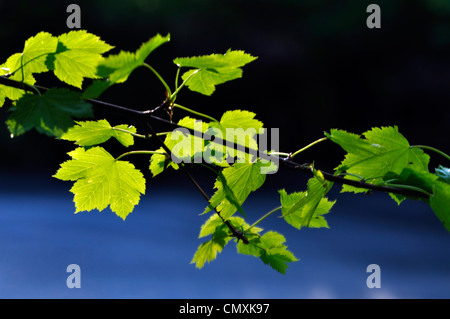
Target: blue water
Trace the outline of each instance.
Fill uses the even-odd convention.
[[[2,175],[0,190],[0,298],[450,298],[450,237],[426,204],[406,201],[399,207],[385,195],[358,196],[331,194],[331,198],[338,197],[338,201],[327,219],[331,229],[310,229],[298,231],[275,217],[268,218],[260,225],[267,230],[276,229],[284,234],[290,249],[301,261],[291,264],[285,276],[277,273],[256,258],[236,254],[234,245],[230,243],[217,259],[200,270],[190,263],[194,252],[201,241],[197,237],[199,229],[206,217],[197,215],[206,207],[202,197],[187,185],[180,185],[171,189],[150,185],[140,204],[125,222],[109,211],[74,214],[74,206],[69,192],[70,184],[51,181],[49,177],[24,177],[18,180]],[[267,211],[279,205],[276,190],[269,190],[258,197],[252,197],[245,207],[250,223]],[[68,289],[66,285],[67,274],[66,269],[69,264],[78,264],[81,269],[81,288]],[[366,284],[368,264],[379,264],[381,271],[381,288],[369,289]]]

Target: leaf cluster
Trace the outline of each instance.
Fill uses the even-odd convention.
[[[428,196],[424,197],[409,196],[410,199],[424,201],[429,204],[446,229],[450,231],[450,182],[448,176],[449,169],[440,165],[433,174],[428,168],[430,157],[421,147],[411,146],[406,138],[399,132],[397,126],[389,127],[374,128],[362,134],[363,136],[335,129],[326,134],[329,139],[342,147],[347,153],[344,160],[336,169],[337,174],[345,173],[350,174],[350,179],[360,179],[375,185],[414,189]],[[342,192],[367,192],[367,189],[343,185]],[[406,196],[391,193],[390,196],[399,204],[406,199]]]
[[[224,53],[173,59],[176,72],[173,89],[149,62],[151,53],[162,45],[170,41],[170,35],[162,36],[158,34],[142,44],[135,52],[122,51],[105,56],[113,47],[91,33],[81,30],[54,36],[46,32],[41,32],[25,41],[23,52],[13,54],[0,67],[0,77],[11,80],[14,85],[0,84],[0,107],[8,99],[13,102],[6,124],[12,136],[17,136],[34,129],[41,133],[76,144],[76,148],[68,154],[70,159],[61,164],[54,177],[60,180],[74,182],[70,191],[74,194],[75,212],[109,209],[124,220],[134,209],[146,191],[146,181],[142,172],[123,158],[134,155],[145,155],[149,157],[148,168],[153,179],[170,169],[187,171],[187,164],[198,164],[214,174],[214,193],[210,198],[194,180],[196,186],[208,202],[202,214],[210,214],[201,227],[199,237],[203,240],[191,261],[199,268],[217,258],[227,244],[234,241],[238,253],[256,257],[280,273],[285,273],[289,263],[298,260],[285,244],[285,236],[273,230],[265,231],[257,225],[276,212],[281,211],[281,217],[294,228],[330,228],[326,218],[336,203],[326,197],[336,180],[343,184],[342,191],[358,193],[370,191],[367,187],[389,192],[391,197],[399,204],[405,199],[422,200],[428,203],[446,229],[450,231],[450,169],[440,165],[434,173],[429,171],[430,156],[424,150],[430,150],[450,159],[448,155],[431,147],[411,146],[396,126],[373,128],[361,135],[334,128],[322,138],[294,152],[259,150],[258,137],[264,133],[264,125],[253,112],[239,109],[225,111],[219,120],[176,103],[180,91],[185,88],[206,96],[212,95],[218,85],[243,77],[242,68],[257,58],[243,51],[230,49]],[[112,126],[107,119],[87,120],[93,117],[92,106],[105,90],[126,82],[135,70],[141,67],[148,69],[160,82],[166,92],[164,103],[156,108],[142,112],[123,107],[119,109],[133,112],[144,126],[140,128],[124,123]],[[276,172],[283,163],[311,174],[305,189],[290,193],[283,189],[279,189],[280,206],[271,210],[252,224],[246,222],[245,203],[249,196],[263,187],[269,173]],[[298,164],[292,161],[295,156],[324,140],[329,140],[341,146],[346,152],[345,158],[336,168],[334,174],[325,173],[310,164]],[[173,113],[179,111],[190,113],[174,123],[177,129],[167,132],[151,131],[151,115],[159,111],[172,122]],[[36,85],[35,74],[49,72],[71,89],[57,87],[46,89]],[[111,139],[115,140],[128,151],[114,157],[102,144]],[[148,149],[133,149],[136,137],[147,142]],[[260,154],[278,156],[280,163],[268,162]]]

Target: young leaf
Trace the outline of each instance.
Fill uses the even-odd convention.
[[[216,214],[213,214],[201,227],[199,238],[205,237],[214,233],[217,227],[221,227],[224,223],[220,217]],[[250,227],[243,218],[236,216],[231,216],[228,220],[236,229],[244,231]],[[262,229],[255,226],[250,230],[252,234],[258,234]]]
[[[61,139],[73,141],[80,146],[91,146],[100,144],[105,142],[112,137],[116,138],[123,146],[127,147],[134,144],[134,137],[129,133],[136,133],[136,128],[132,126],[120,125],[113,127],[110,124],[107,120],[103,119],[104,120],[79,122],[60,137]]]
[[[38,73],[45,72],[49,70],[46,62],[49,54],[53,54],[57,50],[58,39],[54,37],[49,33],[45,32],[40,32],[35,36],[28,39],[25,43],[24,49],[20,59],[18,59],[14,69],[15,70],[10,72],[26,73],[24,74]]]
[[[287,199],[288,207],[282,208],[283,216],[287,223],[299,229],[302,226],[310,227],[310,223],[313,218],[314,214],[332,185],[332,183],[327,182],[316,177],[309,179],[307,191],[301,195],[294,195],[293,198],[288,198],[284,197],[285,205]],[[330,204],[324,202],[319,212],[329,206],[331,208]],[[297,201],[293,204],[291,199],[296,199],[297,196]],[[318,224],[324,224],[319,218]]]
[[[384,175],[389,172],[393,172],[399,174],[403,169],[408,167],[420,171],[428,172],[428,168],[429,156],[420,149],[416,148],[412,148],[404,136],[398,132],[398,127],[390,127],[374,128],[364,133],[365,140],[358,135],[339,130],[332,129],[330,134],[326,134],[329,139],[338,144],[348,153],[342,163],[336,170],[343,171],[360,176],[374,184],[380,184]],[[365,190],[360,188],[344,185],[342,191],[365,192]]]
[[[254,162],[258,154],[249,153],[245,152],[245,147],[255,151],[258,150],[258,145],[255,137],[260,133],[263,133],[263,123],[254,118],[256,114],[252,112],[240,110],[232,110],[224,113],[219,123],[215,122],[210,122],[208,133],[223,140],[226,145],[219,145],[215,143],[208,143],[205,148],[204,157],[217,165],[225,163],[227,158],[231,158],[235,159],[239,162]],[[215,156],[208,156],[214,152]]]
[[[150,164],[149,168],[151,172],[153,177],[155,177],[164,171],[167,167],[171,167],[176,170],[180,169],[179,168],[178,164],[177,164],[172,161],[164,154],[164,150],[161,148],[156,151],[163,153],[161,154],[156,154],[158,153],[152,154],[152,155],[150,159]]]
[[[139,204],[140,194],[145,194],[145,180],[142,173],[138,170],[130,163],[126,161],[116,160],[102,147],[94,147],[87,150],[79,148],[69,153],[72,159],[63,163],[60,168],[54,176],[55,178],[66,181],[76,181],[71,190],[74,195],[74,200],[76,208],[76,213],[83,211],[90,211],[94,209],[101,211],[110,205],[111,210],[124,220],[133,210],[135,205]]]
[[[286,240],[285,240],[284,236],[276,232],[270,231],[262,236],[259,240],[258,246],[262,248],[262,252],[260,256],[261,260],[266,264],[270,265],[274,269],[284,275],[288,267],[287,263],[297,261],[299,260],[288,250],[287,251],[287,246],[283,244]]]
[[[308,211],[308,205],[312,206],[312,202],[306,203],[305,199],[307,196],[308,192],[296,192],[289,194],[283,189],[279,191],[283,217],[287,223],[298,229],[299,229],[306,224],[312,228],[320,228],[322,227],[329,228],[328,224],[323,215],[328,214],[336,201],[328,201],[326,197],[321,198],[317,206],[314,210],[312,217],[308,225],[305,219]],[[290,213],[291,209],[299,202],[303,202]]]
[[[263,123],[260,121],[254,118],[257,115],[253,112],[242,110],[231,110],[225,112],[222,116],[220,120],[220,124],[225,128],[241,128],[244,130],[253,129],[257,132],[263,127]]]
[[[212,236],[211,240],[203,243],[199,246],[191,262],[191,263],[195,263],[197,268],[202,268],[206,262],[210,262],[216,258],[218,253],[222,252],[222,251],[225,246],[231,239],[228,234],[226,228],[224,224],[220,226],[215,228],[215,230]]]
[[[70,127],[74,124],[72,118],[84,118],[93,116],[91,105],[80,98],[80,94],[66,89],[59,89],[56,88],[47,90],[43,95],[26,94],[16,102],[12,108],[12,113],[6,122],[11,134],[15,136],[20,135],[34,128],[41,133],[49,135],[59,137]]]
[[[242,51],[235,51],[229,50],[224,54],[213,54],[205,56],[182,58],[175,58],[174,63],[180,67],[189,67],[194,69],[186,72],[181,76],[184,81],[189,80],[186,83],[190,90],[206,95],[211,95],[214,91],[216,85],[224,83],[228,81],[242,77],[242,71],[241,67],[255,60],[256,58]]]
[[[205,141],[199,136],[191,135],[189,131],[181,128],[171,133],[167,134],[164,143],[174,154],[179,160],[190,162],[194,156],[201,156],[203,150],[205,146]],[[166,167],[170,166],[178,170],[178,164],[173,162],[171,158],[167,158],[167,156],[162,154],[152,154],[150,161],[150,169],[153,176],[160,174]],[[185,117],[176,123],[182,127],[193,129],[199,132],[205,132],[208,128],[208,124],[189,117]],[[163,153],[166,152],[162,147],[156,151]]]
[[[2,65],[1,64],[0,69],[2,74],[8,74],[16,70],[16,66],[20,63],[21,58],[21,54],[17,53],[9,57],[7,61]],[[13,101],[17,100],[23,96],[26,92],[24,90],[3,85],[0,85],[0,89],[6,97]],[[12,75],[8,78],[30,85],[35,84],[35,79],[31,73],[22,73],[21,71],[17,71]]]
[[[1,86],[0,89],[0,108],[4,105],[6,97],[5,93],[3,92]]]
[[[254,163],[236,163],[232,166],[223,170],[222,173],[226,180],[228,189],[232,191],[239,205],[241,206],[251,192],[256,190],[263,185],[266,176],[261,173],[262,162],[258,162]],[[238,207],[230,202],[226,192],[223,187],[223,185],[219,178],[217,178],[214,186],[217,190],[210,200],[211,206],[216,208],[224,219],[227,219],[234,214]],[[210,212],[210,205],[205,209],[204,213]]]
[[[199,235],[199,239],[210,235],[213,234],[217,227],[219,227],[224,223],[220,217],[216,214],[212,214],[208,219],[201,227]]]
[[[141,46],[135,53],[136,60],[140,62],[142,64],[152,52],[160,46],[170,41],[170,34],[165,35],[167,36],[162,36],[158,33],[157,35],[153,37],[148,41],[142,44]]]
[[[114,84],[125,82],[133,71],[137,68],[143,65],[144,62],[153,51],[161,45],[170,41],[170,34],[164,37],[157,33],[157,35],[141,45],[141,47],[135,52],[122,51],[115,55],[110,55],[103,60],[97,67],[97,76],[106,80],[96,80],[86,90],[83,96],[86,98],[97,98],[105,90]]]
[[[202,267],[207,260],[209,262],[217,257],[217,253],[220,253],[225,245],[232,239],[232,235],[228,227],[218,215],[214,214],[202,225],[199,238],[202,238],[212,234],[212,239],[200,245],[191,263],[195,262],[198,269]],[[237,242],[237,248],[239,253],[260,257],[263,251],[261,248],[254,246],[256,245],[243,244],[239,239],[235,239]],[[246,223],[244,219],[239,217],[234,216],[228,219],[228,221],[236,230],[241,231],[247,230],[250,226]],[[262,229],[258,227],[253,227],[244,235],[254,243],[259,243],[260,233]]]
[[[440,180],[440,178],[436,175],[428,172],[418,171],[410,168],[406,168],[399,174],[391,174],[385,178],[390,180],[390,184],[398,184],[416,187],[425,191],[431,195],[429,199],[415,198],[410,198],[415,200],[419,199],[424,201],[429,204],[432,209],[447,230],[450,231],[450,184]]]
[[[10,74],[9,78],[16,81],[26,83],[32,85],[36,82],[32,74],[36,73],[40,73],[48,71],[47,62],[48,56],[56,51],[58,40],[49,33],[45,32],[41,32],[33,37],[30,37],[25,43],[23,52],[12,55],[8,59],[4,64],[0,66],[1,71],[0,75]],[[26,91],[15,88],[0,85],[0,91],[4,91],[3,95],[5,95],[12,100],[18,100]]]
[[[433,194],[430,199],[430,206],[433,210],[436,215],[443,224],[447,231],[450,231],[450,185],[444,182],[436,181],[433,185]]]
[[[84,30],[78,30],[63,34],[58,37],[58,43],[56,51],[52,59],[47,62],[54,71],[54,74],[62,81],[70,85],[77,87],[81,89],[84,78],[90,78],[94,79],[99,77],[96,73],[98,64],[103,60],[102,54],[114,48],[103,41],[97,36],[90,33]]]

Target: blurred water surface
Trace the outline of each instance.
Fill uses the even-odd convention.
[[[73,214],[74,208],[71,194],[58,183],[48,182],[48,178],[20,179],[2,174],[0,189],[0,298],[446,298],[450,297],[450,237],[429,208],[423,203],[405,202],[399,207],[384,194],[368,196],[337,196],[338,201],[327,219],[331,229],[312,229],[297,231],[275,217],[267,219],[262,223],[262,228],[278,230],[285,235],[289,247],[300,261],[290,264],[286,275],[281,275],[255,258],[236,254],[234,244],[230,243],[215,261],[198,270],[190,262],[197,247],[201,242],[197,237],[199,228],[207,217],[198,215],[206,206],[201,196],[189,187],[176,187],[176,197],[170,188],[152,187],[125,222],[109,211]],[[279,205],[276,191],[269,190],[250,199],[245,207],[249,221],[255,220],[268,210]],[[66,266],[77,263],[81,269],[81,289],[68,289]],[[381,266],[381,288],[368,289],[366,267],[373,263]]]

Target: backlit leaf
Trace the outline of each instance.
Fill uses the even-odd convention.
[[[69,129],[61,138],[65,140],[73,141],[80,146],[91,146],[103,143],[113,137],[126,147],[130,146],[134,144],[134,137],[129,133],[136,133],[136,128],[132,126],[120,125],[113,127],[110,124],[107,120],[103,119],[104,120],[78,122],[75,126]]]
[[[262,248],[262,252],[260,256],[261,260],[266,264],[270,265],[274,269],[284,275],[288,267],[287,263],[297,261],[299,260],[288,250],[286,245],[284,245],[285,240],[284,236],[276,232],[270,231],[266,233],[259,239],[258,246]]]
[[[418,148],[411,148],[406,138],[399,132],[397,127],[384,127],[380,128],[373,128],[363,134],[365,138],[345,131],[333,129],[327,136],[334,142],[340,145],[347,153],[344,160],[336,170],[343,171],[363,177],[368,182],[375,184],[380,184],[383,180],[383,176],[389,172],[400,173],[403,169],[408,167],[420,171],[428,171],[429,156]],[[351,186],[344,185],[342,191],[363,192],[367,190]]]
[[[294,227],[299,229],[303,226],[307,225],[307,227],[315,228],[319,228],[323,227],[328,228],[328,224],[323,215],[328,214],[336,201],[329,201],[326,197],[321,197],[315,209],[314,206],[318,199],[307,201],[306,200],[308,192],[296,192],[289,194],[283,189],[279,191],[282,208],[282,213],[285,221]],[[313,214],[308,225],[306,218],[309,212],[309,209],[313,209]],[[296,209],[290,210],[295,206]],[[300,205],[296,205],[296,204],[300,203]]]
[[[256,190],[262,186],[265,180],[266,175],[262,174],[261,171],[262,163],[258,161],[254,163],[236,163],[228,168],[225,168],[222,172],[226,180],[227,186],[233,193],[239,205],[242,205],[251,192]],[[226,192],[223,187],[222,183],[218,177],[214,186],[217,190],[210,200],[211,206],[216,208],[224,219],[227,219],[235,213],[239,209],[229,199]],[[210,205],[205,209],[204,213],[210,212]]]
[[[102,147],[94,147],[87,150],[79,148],[69,153],[72,159],[63,163],[60,168],[54,176],[56,178],[67,181],[75,181],[71,191],[74,195],[74,200],[76,208],[76,213],[83,211],[90,211],[94,209],[101,211],[109,206],[111,210],[124,220],[133,210],[135,205],[139,204],[140,195],[145,193],[145,180],[142,173],[138,170],[130,163],[126,161],[116,160]]]
[[[192,135],[186,128],[192,129],[204,133],[208,128],[207,123],[189,117],[185,117],[176,124],[182,127],[167,134],[164,140],[164,144],[168,147],[168,149],[174,152],[174,155],[178,160],[188,162],[194,161],[193,157],[197,155],[201,157],[205,144],[205,141],[199,136]],[[172,157],[168,157],[163,154],[152,154],[150,161],[150,169],[154,177],[164,171],[165,168],[170,166],[178,170],[178,163],[172,162]],[[157,149],[158,152],[165,153],[164,148]]]
[[[256,115],[255,113],[243,110],[233,110],[225,112],[221,118],[219,123],[215,122],[210,122],[208,133],[223,140],[223,144],[210,143],[206,145],[204,155],[206,159],[218,165],[226,163],[227,159],[232,159],[239,162],[256,162],[258,146],[256,139],[257,135],[264,132],[262,122],[254,118]],[[214,152],[214,156],[210,155]],[[245,148],[248,148],[247,153]]]
[[[86,98],[97,98],[101,93],[114,84],[125,82],[133,71],[137,68],[143,65],[145,61],[152,52],[161,45],[170,41],[170,34],[164,37],[158,34],[157,35],[141,45],[141,47],[135,52],[122,51],[117,54],[106,57],[97,67],[97,76],[105,80],[96,80],[86,90],[83,96]]]
[[[178,58],[173,61],[180,67],[184,67],[195,68],[186,72],[182,75],[182,79],[186,81],[189,77],[189,79],[186,85],[193,91],[201,93],[205,95],[211,95],[214,91],[216,85],[224,83],[228,81],[242,77],[242,71],[241,67],[255,60],[256,58],[242,51],[235,51],[229,50],[224,54],[214,54],[203,56],[183,58]]]
[[[90,33],[84,30],[77,30],[63,34],[58,37],[58,46],[53,58],[49,63],[55,74],[61,81],[81,89],[82,83],[84,78],[90,78],[94,79],[99,77],[96,73],[98,64],[104,60],[102,54],[114,48],[103,41],[97,36]]]
[[[206,262],[210,262],[216,258],[218,253],[222,252],[222,251],[225,246],[231,239],[228,235],[225,225],[220,226],[215,228],[215,230],[210,241],[205,242],[200,245],[195,253],[191,263],[195,263],[197,268],[202,268]]]
[[[446,229],[450,232],[450,184],[447,183],[441,180],[439,176],[428,172],[418,171],[410,168],[406,168],[399,174],[391,174],[385,177],[394,185],[397,184],[411,186],[415,187],[424,191],[430,195],[430,198],[408,197],[415,200],[421,200],[428,203],[438,218],[443,224]],[[402,195],[401,199],[405,199]]]
[[[41,32],[36,35],[28,39],[25,43],[23,52],[14,54],[8,58],[4,64],[0,66],[0,74],[10,74],[9,79],[33,85],[35,81],[33,74],[48,71],[47,60],[50,54],[52,54],[56,51],[57,45],[57,38],[46,32]],[[3,95],[5,95],[12,100],[17,100],[25,94],[25,91],[16,88],[0,85],[0,91],[3,91]],[[2,94],[0,93],[0,99]]]

